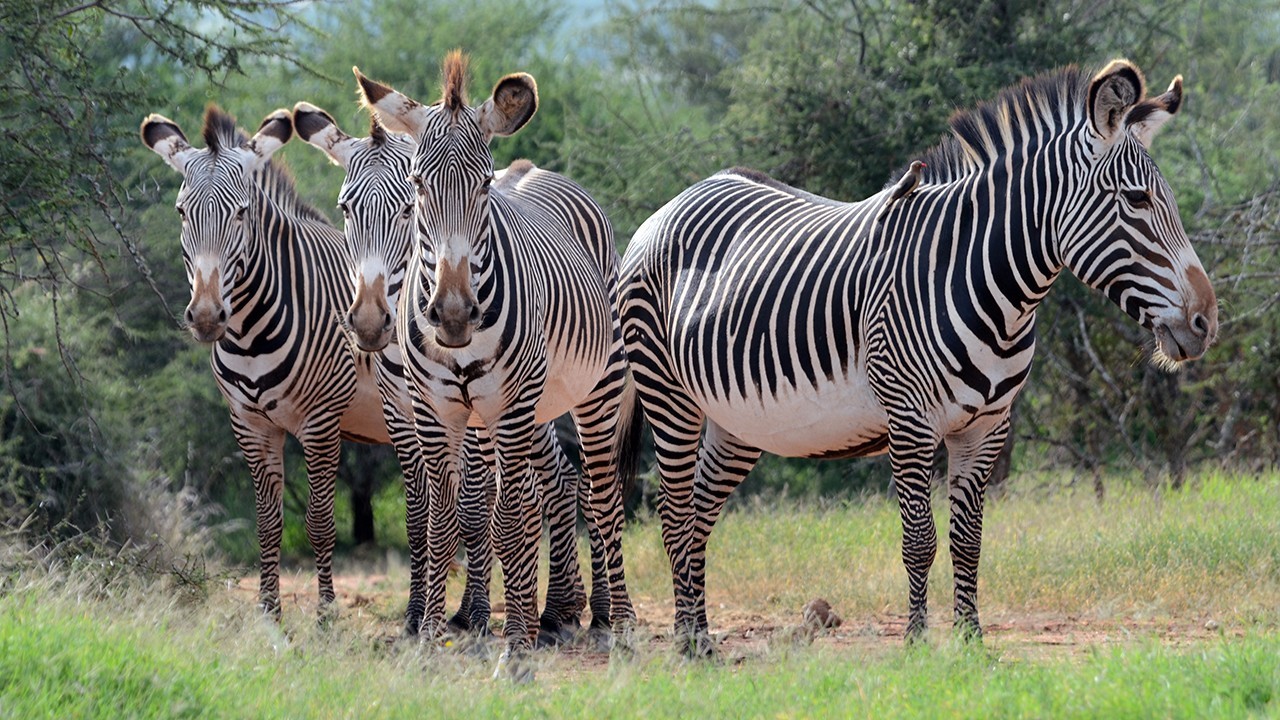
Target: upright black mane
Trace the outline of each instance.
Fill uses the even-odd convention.
[[[1033,122],[1041,129],[1039,135],[1059,134],[1085,121],[1088,89],[1092,76],[1073,64],[1066,67],[1025,79],[1000,91],[994,99],[979,103],[974,109],[957,111],[949,120],[951,133],[943,137],[939,144],[912,160],[921,160],[927,166],[921,174],[924,183],[948,183],[982,169],[1008,152],[1004,139],[1006,132],[1015,139],[1020,138],[1022,123]],[[886,187],[897,182],[909,169],[910,161],[893,174]]]
[[[281,159],[273,157],[256,174],[257,183],[276,204],[292,213],[300,219],[330,223],[327,217],[299,196],[293,176]],[[207,149],[215,156],[224,150],[242,147],[251,137],[237,126],[236,118],[212,102],[206,108],[202,133]]]

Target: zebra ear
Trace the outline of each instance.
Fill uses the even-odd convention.
[[[497,136],[509,136],[520,130],[534,115],[538,106],[537,86],[533,77],[526,73],[516,73],[503,78],[495,85],[492,95],[479,109],[478,122],[487,139]]]
[[[143,143],[159,155],[174,169],[181,174],[185,174],[185,167],[193,155],[198,152],[189,143],[181,130],[176,123],[160,115],[152,113],[141,123],[140,132]]]
[[[363,75],[356,66],[352,68],[357,80],[362,105],[371,111],[388,130],[410,134],[416,136],[419,129],[423,126],[427,109],[419,103],[386,85],[372,80]]]
[[[345,133],[338,127],[332,116],[325,111],[309,103],[299,102],[294,107],[292,116],[294,128],[303,141],[324,151],[334,164],[346,168],[358,141]]]
[[[1091,82],[1088,95],[1088,107],[1093,128],[1102,139],[1109,142],[1115,139],[1127,112],[1140,101],[1145,93],[1145,85],[1141,72],[1127,60],[1112,60]]]
[[[1167,91],[1158,97],[1144,101],[1136,106],[1127,114],[1125,122],[1129,129],[1145,147],[1149,148],[1155,135],[1169,119],[1178,112],[1182,103],[1182,75],[1174,78]]]
[[[292,117],[289,110],[281,108],[274,111],[264,119],[257,132],[243,147],[252,154],[246,159],[246,170],[252,172],[267,162],[273,154],[291,138],[293,133]]]

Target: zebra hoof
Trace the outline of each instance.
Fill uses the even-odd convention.
[[[508,649],[500,656],[493,675],[494,680],[506,679],[515,684],[525,684],[532,683],[535,679],[535,670],[529,658],[522,653],[513,653]]]
[[[904,644],[907,646],[919,645],[924,643],[927,626],[924,620],[910,619],[904,634]]]
[[[598,621],[594,617],[586,632],[585,643],[590,651],[605,653],[610,653],[614,645],[613,633],[607,621]]]
[[[469,619],[460,612],[450,617],[446,624],[448,631],[452,631],[461,634],[465,634],[471,630],[471,624]]]
[[[581,626],[575,617],[562,622],[544,615],[539,624],[539,631],[535,643],[537,649],[552,648],[572,644],[581,631]]]
[[[706,631],[700,631],[690,636],[685,636],[682,646],[682,654],[687,661],[703,661],[716,662],[719,658],[716,640]]]
[[[976,618],[958,618],[954,625],[953,631],[956,637],[964,642],[981,645],[983,640],[983,633],[980,624]]]

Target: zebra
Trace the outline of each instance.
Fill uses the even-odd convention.
[[[386,411],[407,419],[411,410],[399,347],[394,337],[394,315],[413,241],[415,192],[408,178],[415,144],[410,136],[387,132],[375,118],[371,118],[369,137],[359,139],[343,132],[329,113],[307,102],[298,102],[293,109],[294,126],[301,139],[323,151],[333,163],[344,168],[345,175],[337,203],[343,215],[355,295],[345,320],[360,350],[386,353],[392,371],[385,380],[379,377],[384,405],[395,404]],[[539,645],[571,640],[584,600],[575,539],[576,501],[582,501],[588,517],[593,561],[592,632],[608,629],[609,605],[600,537],[588,507],[587,488],[555,440],[553,424],[539,426],[534,452],[536,473],[542,478],[550,545],[550,572],[546,605],[540,619]],[[467,433],[466,450],[481,449],[490,464],[485,469],[484,497],[468,495],[468,487],[476,485],[477,469],[467,462],[468,481],[461,486],[460,515],[465,521],[469,506],[484,503],[484,541],[487,550],[487,510],[493,498],[492,444],[480,446],[475,432]],[[449,624],[463,626],[488,622],[475,610],[482,602],[464,594],[463,607]],[[410,507],[410,524],[418,529],[426,526],[426,503]],[[410,622],[420,622],[422,606],[418,605]],[[425,498],[425,477],[414,496]],[[523,171],[519,164],[510,177],[540,170]],[[487,585],[482,607],[487,610]],[[463,539],[470,537],[464,521]],[[478,617],[466,618],[473,611]]]
[[[340,311],[348,292],[345,238],[322,214],[299,199],[291,176],[270,156],[293,136],[292,114],[284,108],[269,115],[251,140],[238,131],[233,117],[211,104],[204,116],[204,150],[192,148],[177,123],[153,113],[141,125],[142,141],[184,177],[175,206],[181,219],[181,245],[192,296],[183,319],[197,342],[212,343],[211,362],[215,380],[229,406],[233,431],[251,472],[254,483],[260,560],[259,605],[278,620],[280,609],[278,569],[282,528],[283,455],[285,432],[296,436],[303,448],[308,474],[307,533],[316,556],[321,617],[331,619],[336,612],[331,563],[335,540],[333,505],[341,438],[394,446],[407,480],[421,475],[416,439],[408,420],[387,424],[377,379],[386,371],[373,355],[352,350],[340,324]],[[468,573],[469,595],[479,583],[487,603],[488,564]],[[421,589],[421,567],[414,567],[412,584]],[[473,553],[477,558],[488,557],[488,551]]]
[[[1181,76],[1160,96],[1146,99],[1144,75],[1132,63],[1116,59],[1093,76],[1073,66],[1007,87],[995,100],[952,116],[950,134],[924,155],[895,202],[895,182],[863,202],[844,203],[803,192],[754,171],[731,168],[691,186],[642,223],[623,257],[621,284],[624,338],[643,413],[653,429],[662,488],[660,517],[675,588],[675,631],[688,655],[713,654],[705,606],[706,543],[726,500],[765,451],[793,457],[842,458],[888,453],[903,526],[902,558],[908,575],[908,641],[919,640],[926,628],[926,581],[938,544],[928,495],[932,457],[941,443],[949,453],[950,550],[954,566],[955,631],[981,640],[976,594],[984,491],[990,469],[1009,432],[1009,408],[1027,379],[1034,348],[1036,308],[1064,267],[1104,294],[1154,335],[1158,355],[1178,362],[1202,356],[1217,334],[1217,304],[1212,287],[1181,225],[1172,192],[1147,152],[1153,135],[1182,105]]]
[[[533,172],[527,163],[512,168],[495,184],[490,139],[518,132],[537,110],[537,86],[532,76],[520,72],[500,79],[491,97],[478,106],[468,106],[465,91],[467,59],[460,51],[451,51],[443,62],[443,98],[428,107],[354,70],[362,102],[388,130],[410,134],[416,143],[409,176],[416,190],[416,240],[406,274],[395,326],[404,351],[418,437],[433,485],[428,529],[427,608],[421,633],[428,638],[438,633],[443,615],[444,573],[453,550],[454,504],[459,482],[457,452],[468,424],[485,426],[496,450],[500,486],[493,517],[493,539],[504,570],[506,593],[505,647],[495,672],[522,679],[532,676],[522,659],[535,632],[538,485],[527,468],[536,426],[570,410],[579,430],[584,469],[591,483],[591,509],[604,542],[615,647],[627,648],[635,614],[626,590],[620,539],[622,512],[618,473],[619,437],[633,437],[622,428],[632,405],[616,304],[617,258],[611,227],[602,210],[583,189],[560,175]],[[513,192],[528,181],[528,191]]]
[[[334,482],[342,437],[377,443],[389,442],[373,380],[374,370],[368,356],[355,357],[335,320],[343,287],[337,274],[315,276],[310,267],[343,267],[342,235],[317,211],[299,199],[291,178],[270,156],[292,137],[291,114],[283,108],[268,115],[252,139],[239,132],[233,117],[211,104],[204,114],[204,149],[192,148],[177,123],[154,113],[141,123],[141,140],[184,177],[175,206],[180,218],[183,259],[192,294],[183,318],[195,340],[212,344],[211,363],[216,382],[229,406],[233,431],[253,477],[261,564],[258,602],[267,613],[280,616],[278,568],[282,527],[283,451],[286,431],[302,444],[308,472],[307,533],[315,554],[322,613],[331,612],[335,597],[332,580]]]

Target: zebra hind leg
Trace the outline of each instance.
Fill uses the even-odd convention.
[[[697,521],[687,524],[688,536],[684,543],[689,590],[694,598],[694,639],[685,651],[693,657],[712,657],[715,653],[713,640],[710,636],[706,608],[705,572],[707,542],[729,496],[747,476],[762,454],[759,449],[745,445],[713,422],[709,422],[699,450],[693,490]]]
[[[542,485],[549,549],[549,571],[547,593],[536,643],[539,648],[571,643],[580,631],[580,617],[586,601],[579,564],[576,532],[579,474],[565,456],[556,438],[554,425],[550,423],[538,427],[532,458],[533,465]]]
[[[578,483],[579,504],[586,519],[590,551],[592,582],[589,603],[591,618],[587,631],[587,644],[598,651],[607,652],[612,638],[610,615],[611,606],[607,574],[607,566],[602,535],[591,508],[591,487],[589,478],[581,474]]]
[[[985,432],[974,438],[948,438],[950,523],[949,541],[954,570],[954,625],[956,633],[963,638],[980,642],[982,635],[977,606],[977,580],[981,543],[982,522],[986,487],[994,462],[1003,448],[1009,432],[1009,425],[1007,417],[992,432]]]
[[[659,508],[663,542],[672,572],[675,608],[674,638],[686,656],[696,656],[705,649],[698,642],[698,600],[689,566],[689,540],[696,510],[694,502],[695,469],[704,416],[693,400],[676,385],[674,380],[650,363],[638,362],[633,352],[632,367],[640,403],[653,434],[661,485]]]

